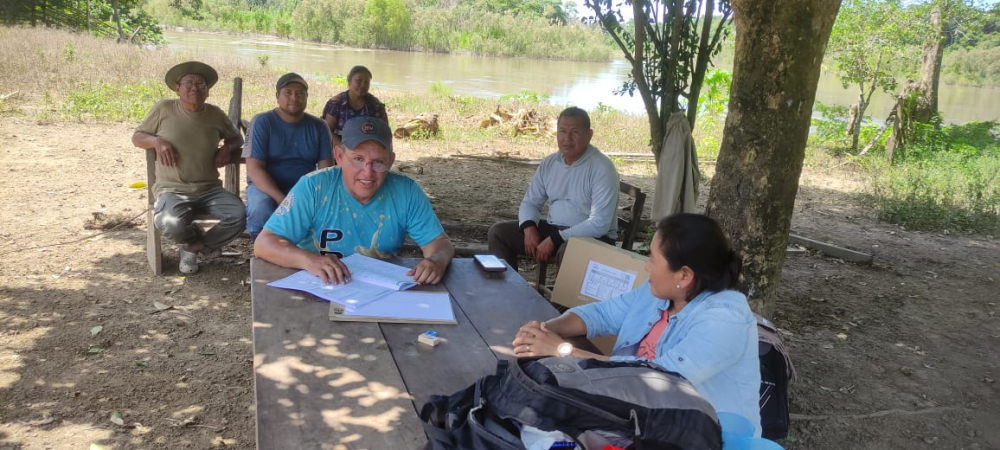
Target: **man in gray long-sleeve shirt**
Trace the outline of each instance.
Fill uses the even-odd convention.
[[[558,263],[565,249],[565,242],[572,236],[589,236],[613,244],[617,234],[616,212],[619,195],[619,175],[611,160],[590,143],[593,133],[587,113],[580,108],[569,107],[560,114],[557,127],[557,139],[559,151],[545,158],[536,172],[520,205],[517,221],[496,222],[490,229],[488,236],[489,252],[506,260],[509,265],[517,270],[517,255],[525,255],[537,261],[548,261],[554,254]],[[541,220],[541,212],[546,202],[550,203],[547,220]]]

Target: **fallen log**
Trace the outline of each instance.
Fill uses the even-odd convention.
[[[408,121],[394,131],[394,137],[406,139],[412,138],[437,136],[439,133],[438,114],[422,113]]]

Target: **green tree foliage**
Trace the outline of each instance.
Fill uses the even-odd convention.
[[[369,46],[381,47],[395,49],[409,49],[411,40],[411,19],[409,10],[403,0],[366,0],[363,19],[365,23],[365,28],[369,33],[372,41]]]
[[[944,44],[946,53],[941,67],[942,75],[946,82],[979,85],[1000,85],[1000,4],[986,5],[977,5],[962,1],[952,0],[943,2],[943,9],[946,13]]]
[[[922,41],[918,31],[919,22],[915,15],[908,13],[898,0],[844,0],[830,37],[828,52],[845,88],[855,86],[857,90],[857,103],[853,105],[847,128],[848,134],[852,136],[851,151],[856,152],[863,118],[874,91],[879,90],[892,94],[896,92],[900,74],[915,75],[919,57],[915,44]]]
[[[157,23],[151,16],[142,10],[138,0],[91,0],[87,1],[69,0],[5,0],[0,6],[0,20],[8,24],[25,23],[35,26],[39,25],[61,27],[88,31],[98,36],[115,37],[120,41],[157,43],[162,42],[162,32]]]
[[[479,11],[486,11],[503,15],[507,14],[517,16],[542,17],[548,20],[551,24],[566,25],[570,17],[566,6],[556,0],[467,0],[461,3]]]
[[[697,117],[700,91],[711,57],[719,53],[722,41],[729,32],[733,14],[728,0],[668,0],[657,2],[646,0],[634,0],[630,3],[613,0],[585,0],[585,4],[594,15],[591,20],[602,27],[611,37],[632,67],[629,77],[617,93],[633,95],[637,91],[643,100],[650,126],[652,152],[658,159],[665,136],[666,124],[671,114],[681,110],[682,105],[687,106],[687,117],[693,129]],[[629,7],[634,20],[626,23],[623,13]]]
[[[228,30],[290,36],[305,40],[362,47],[377,47],[401,50],[416,49],[437,52],[464,52],[482,55],[535,57],[586,60],[609,60],[610,50],[597,27],[572,22],[576,10],[552,0],[504,0],[499,2],[475,0],[145,0],[148,9],[165,23],[192,28]]]
[[[292,14],[293,36],[306,40],[331,43],[341,43],[351,45],[361,45],[359,38],[365,34],[362,29],[362,25],[359,20],[364,10],[364,0],[302,0]]]
[[[145,0],[145,8],[154,16],[160,19],[161,23],[192,28],[226,30],[245,33],[268,34],[284,37],[292,36],[292,12],[298,6],[299,0]]]

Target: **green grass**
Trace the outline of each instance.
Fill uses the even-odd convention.
[[[1000,230],[1000,139],[1000,126],[993,122],[973,122],[966,124],[936,128],[928,126],[917,128],[908,147],[892,165],[888,164],[883,154],[876,154],[863,163],[872,174],[872,180],[860,199],[875,210],[879,219],[917,230],[996,233]]]
[[[142,82],[123,84],[99,83],[82,83],[74,90],[69,93],[65,106],[61,111],[66,119],[82,121],[94,120],[99,121],[132,122],[138,122],[142,120],[152,104],[168,96],[169,92],[165,85],[158,81],[147,81]]]
[[[1000,199],[1000,155],[991,155],[972,159],[946,152],[926,160],[902,163],[873,169],[875,175],[869,189],[861,197],[862,201],[875,209],[880,220],[897,224],[913,230],[975,232],[994,233],[999,231]]]

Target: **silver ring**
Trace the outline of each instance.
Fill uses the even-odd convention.
[[[532,351],[530,349],[530,345],[526,345],[526,351],[528,352]]]

